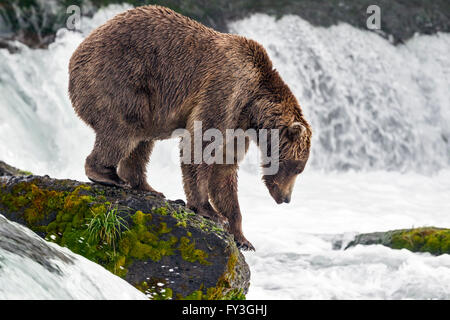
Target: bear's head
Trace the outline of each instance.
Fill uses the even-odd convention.
[[[268,158],[263,163],[263,180],[271,195],[278,204],[290,202],[293,188],[297,177],[304,169],[310,153],[312,129],[304,117],[299,103],[291,91],[274,68],[264,48],[253,41],[248,42],[253,46],[251,52],[252,62],[258,71],[255,73],[259,75],[255,91],[255,97],[251,104],[255,111],[253,115],[254,120],[253,127],[260,129],[275,129],[278,134],[278,146],[276,154],[272,143],[273,133],[268,133],[269,138],[265,142],[267,146],[262,153],[267,153]],[[260,140],[258,144],[261,148]]]
[[[310,153],[311,129],[307,122],[301,116],[296,122],[295,119],[279,128],[279,153],[278,157],[271,158],[278,162],[278,168],[277,173],[263,176],[263,180],[273,198],[278,204],[290,202],[293,188],[297,177],[304,169]]]

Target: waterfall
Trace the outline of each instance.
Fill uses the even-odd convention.
[[[342,24],[328,28],[316,27],[296,16],[286,16],[279,20],[263,14],[256,14],[246,19],[230,23],[230,30],[258,41],[265,46],[277,69],[296,95],[313,129],[312,155],[309,168],[324,170],[377,170],[414,171],[430,173],[450,166],[450,62],[448,56],[450,49],[450,34],[440,34],[415,37],[403,45],[395,46],[373,33]],[[0,49],[0,154],[2,159],[24,169],[37,173],[62,177],[83,178],[83,159],[89,154],[93,141],[93,132],[77,118],[71,107],[67,92],[68,62],[72,53],[89,31],[129,6],[114,5],[101,10],[91,18],[82,18],[82,33],[60,29],[55,42],[46,49],[31,49],[19,44],[20,52],[12,54],[5,49]],[[173,145],[162,150],[172,157]]]
[[[48,49],[31,49],[18,43],[14,44],[19,48],[19,53],[11,53],[4,49],[0,50],[0,158],[18,167],[24,168],[36,174],[47,174],[57,177],[85,179],[83,169],[84,158],[88,155],[92,147],[94,139],[94,133],[74,114],[68,95],[68,62],[73,52],[86,35],[95,27],[105,22],[112,17],[130,7],[126,5],[116,5],[100,11],[92,18],[83,18],[81,24],[81,32],[73,32],[62,28],[57,34],[55,42],[50,45]]]
[[[395,46],[373,33],[342,24],[328,28],[316,27],[296,16],[286,16],[278,20],[266,15],[258,14],[230,25],[232,31],[254,39],[264,45],[281,75],[292,89],[312,125],[313,133],[311,166],[318,169],[335,170],[355,169],[360,170],[387,170],[432,172],[450,166],[450,47],[450,34],[439,34],[428,36],[418,36],[410,40],[404,45]]]

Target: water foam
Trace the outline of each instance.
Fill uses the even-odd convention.
[[[145,295],[122,279],[112,274],[101,266],[73,253],[67,249],[43,240],[30,230],[16,223],[8,221],[4,216],[0,215],[0,231],[3,241],[7,242],[0,245],[0,300],[11,299],[133,299],[141,300],[146,299]],[[42,255],[44,260],[40,260]]]
[[[450,63],[448,53],[450,49],[450,34],[440,34],[413,38],[404,45],[395,46],[373,33],[357,29],[347,24],[342,24],[328,28],[316,27],[296,16],[286,16],[278,20],[266,15],[258,14],[230,24],[231,30],[256,40],[265,46],[276,67],[297,97],[312,125],[314,133],[311,164],[313,168],[330,169],[349,169],[418,170],[422,172],[433,172],[441,168],[448,168],[450,164]]]

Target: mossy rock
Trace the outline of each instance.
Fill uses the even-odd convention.
[[[24,171],[11,166],[4,162],[0,160],[0,176],[10,176],[15,175],[17,176],[32,175],[32,173],[28,171]]]
[[[184,206],[182,201],[170,201],[153,194],[68,180],[61,180],[32,175],[28,176],[0,176],[0,214],[29,228],[48,241],[54,242],[103,266],[113,273],[121,277],[154,299],[243,299],[248,290],[250,274],[249,268],[234,242],[233,237],[214,223],[195,214]],[[121,223],[115,224],[115,231],[111,232],[106,225],[103,229],[92,229],[94,219],[101,221],[109,215]]]
[[[352,247],[359,244],[366,245],[380,244],[395,249],[407,249],[413,252],[427,252],[433,255],[450,254],[450,229],[431,227],[420,227],[422,228],[405,229],[371,233],[357,235],[354,240],[349,243],[346,248]]]

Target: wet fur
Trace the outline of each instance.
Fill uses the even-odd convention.
[[[256,42],[237,35],[220,33],[164,7],[156,6],[145,6],[125,11],[95,30],[83,41],[74,53],[70,61],[69,93],[75,111],[96,133],[95,147],[86,160],[86,175],[94,181],[122,186],[129,185],[134,189],[156,192],[147,182],[145,170],[155,141],[169,138],[176,128],[187,128],[192,133],[194,121],[203,121],[203,129],[216,128],[223,132],[227,129],[244,129],[279,128],[281,132],[281,159],[294,159],[305,162],[309,153],[311,131],[294,96],[275,70],[264,48]],[[254,248],[243,236],[237,192],[237,163],[229,165],[182,164],[183,183],[188,206],[200,214],[222,222],[228,221],[229,228],[238,243],[248,250]],[[306,134],[293,138],[289,136],[287,128],[294,122],[301,122],[306,129]],[[273,177],[270,183],[284,184],[282,180]]]

